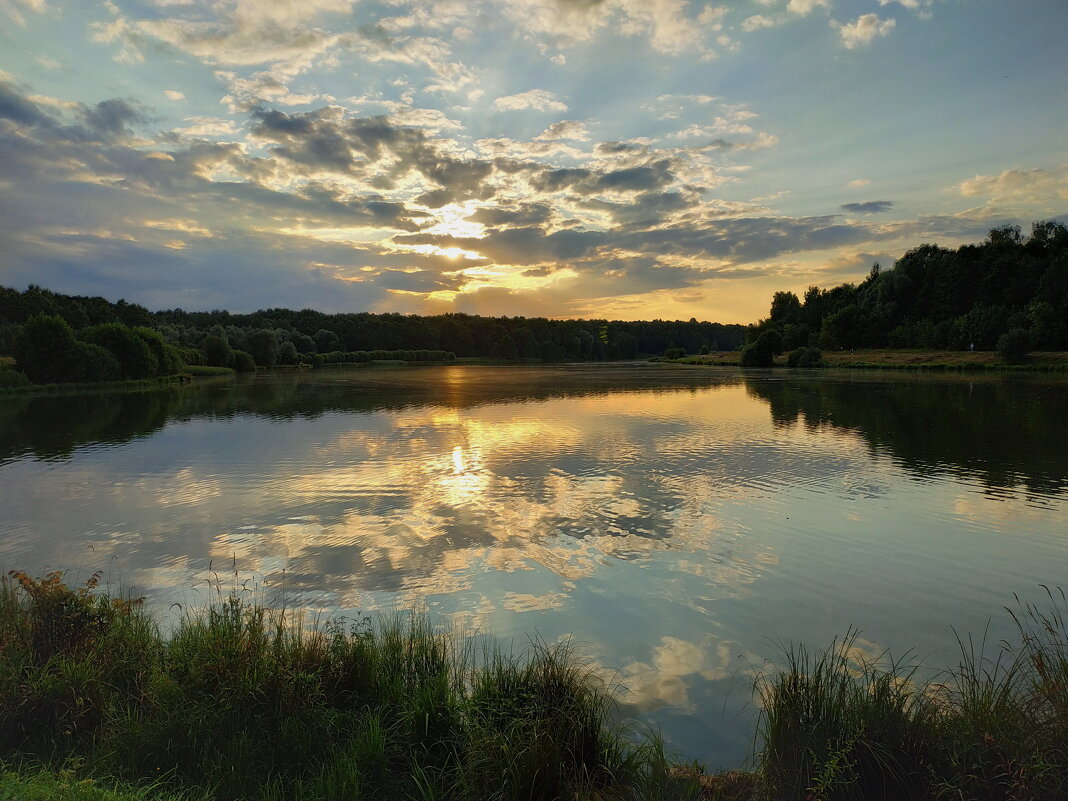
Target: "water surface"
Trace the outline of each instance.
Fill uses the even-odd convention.
[[[873,656],[888,647],[943,666],[956,658],[952,630],[980,632],[991,621],[990,641],[1011,634],[1002,608],[1015,593],[1038,598],[1040,584],[1067,586],[1068,384],[1063,379],[688,369],[634,365],[529,368],[443,367],[286,372],[138,394],[3,400],[0,404],[0,566],[38,572],[69,567],[72,578],[103,569],[105,579],[135,587],[159,608],[206,601],[215,572],[226,587],[231,565],[265,597],[339,614],[424,603],[457,626],[523,645],[533,631],[549,642],[570,635],[626,685],[628,710],[661,728],[673,750],[715,768],[737,766],[752,738],[751,675],[788,640],[821,646],[854,625],[864,630],[858,645]]]

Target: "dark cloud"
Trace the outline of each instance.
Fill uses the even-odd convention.
[[[540,191],[553,192],[568,190],[584,195],[590,195],[607,192],[642,192],[665,187],[672,183],[675,179],[671,169],[671,159],[662,159],[648,164],[603,172],[584,168],[575,168],[546,170],[532,178],[532,185]]]
[[[569,261],[586,257],[608,242],[612,234],[600,232],[564,230],[549,234],[539,227],[492,229],[484,238],[459,238],[441,235],[421,234],[395,236],[396,243],[408,245],[432,244],[442,248],[457,247],[479,253],[497,263],[520,265],[531,265],[556,261]]]
[[[544,203],[528,203],[509,207],[505,206],[483,207],[465,219],[480,223],[488,227],[528,227],[544,225],[552,219],[553,212],[550,206]]]
[[[849,213],[860,214],[875,214],[885,212],[892,208],[894,202],[882,200],[874,201],[844,204],[840,207],[842,211]]]
[[[12,87],[4,82],[0,82],[0,118],[10,120],[21,125],[32,126],[51,122],[49,118],[41,112],[36,104],[14,91]]]
[[[620,142],[611,142],[598,143],[595,147],[595,153],[602,155],[616,155],[628,153],[637,153],[646,150],[646,146],[634,143]]]
[[[121,99],[115,98],[102,101],[91,107],[85,108],[82,113],[83,118],[87,126],[92,130],[105,137],[113,137],[125,134],[128,124],[147,121],[146,117],[139,108]]]
[[[434,208],[469,198],[488,199],[494,191],[484,184],[494,171],[494,162],[470,158],[458,158],[442,151],[441,147],[418,128],[393,123],[385,116],[342,118],[337,109],[327,108],[315,111],[290,114],[271,109],[257,108],[251,113],[256,122],[253,128],[254,135],[277,144],[270,149],[274,156],[306,168],[312,173],[330,172],[367,177],[378,189],[392,189],[401,178],[414,170],[439,188],[423,194],[418,202]],[[375,167],[388,156],[393,157],[380,170]]]
[[[591,200],[586,203],[585,207],[609,212],[618,226],[630,229],[643,229],[657,226],[674,213],[692,208],[700,204],[700,196],[695,192],[649,192],[639,195],[627,203],[613,203],[601,200]]]

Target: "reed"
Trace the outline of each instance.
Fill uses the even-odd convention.
[[[695,781],[668,780],[669,763],[658,738],[648,731],[638,736],[615,721],[615,696],[570,646],[535,643],[519,657],[493,651],[478,659],[456,637],[433,627],[423,613],[392,614],[376,619],[309,621],[290,610],[268,608],[235,589],[201,610],[187,611],[167,637],[137,600],[112,598],[98,589],[96,576],[81,588],[68,588],[58,572],[39,579],[13,572],[0,585],[0,758],[31,759],[54,768],[77,763],[81,773],[224,799],[442,798],[455,799],[651,799],[695,797]]]

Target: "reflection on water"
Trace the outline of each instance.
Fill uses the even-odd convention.
[[[813,377],[640,367],[452,368],[295,372],[139,394],[0,401],[0,565],[42,571],[54,567],[111,570],[160,605],[201,600],[209,564],[235,563],[291,603],[338,611],[367,610],[422,600],[460,625],[506,637],[535,630],[549,640],[568,635],[589,644],[602,665],[620,667],[632,710],[661,726],[674,748],[716,766],[738,764],[749,745],[753,720],[747,678],[781,639],[823,643],[852,624],[864,625],[875,653],[889,645],[944,659],[950,626],[974,631],[1016,591],[1063,582],[1067,452],[1059,447],[1068,418],[1063,382],[818,375]]]

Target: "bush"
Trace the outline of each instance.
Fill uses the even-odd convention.
[[[0,369],[0,389],[19,387],[27,385],[30,381],[25,374],[13,369]]]
[[[256,364],[251,354],[242,350],[232,350],[232,366],[235,371],[241,373],[255,372],[256,368]]]
[[[80,380],[80,362],[77,341],[68,323],[58,315],[35,315],[26,321],[20,343],[16,351],[17,362],[30,381],[37,383],[54,383]]]
[[[285,341],[278,347],[276,355],[276,363],[284,365],[293,365],[298,363],[299,354],[295,346],[292,341]]]
[[[205,364],[209,366],[224,367],[229,365],[232,357],[232,351],[230,346],[225,338],[214,335],[208,335],[200,345],[205,357]]]
[[[113,354],[105,348],[98,345],[86,342],[78,342],[77,346],[80,365],[79,380],[88,382],[111,381],[119,380],[122,376],[122,369],[120,364]]]
[[[141,326],[132,329],[135,334],[142,339],[152,353],[156,361],[155,375],[173,375],[179,372],[182,365],[181,359],[177,357],[173,347],[168,345],[161,334],[154,329]]]
[[[683,348],[669,348],[664,351],[664,358],[671,360],[676,360],[686,356],[686,350]]]
[[[811,347],[800,347],[790,352],[787,358],[787,366],[793,368],[816,368],[826,366],[822,356],[822,352],[819,348]]]
[[[158,360],[148,345],[134,330],[120,323],[107,323],[87,328],[78,333],[81,340],[105,348],[118,360],[121,370],[121,378],[132,379],[144,379],[156,375],[160,366]]]
[[[1016,328],[1002,335],[997,342],[997,350],[1002,359],[1008,364],[1020,364],[1026,362],[1031,348],[1031,337],[1027,330],[1020,328]]]
[[[741,353],[740,364],[744,367],[768,367],[772,366],[773,360],[773,355],[770,349],[763,347],[759,340],[755,342],[744,347]]]
[[[446,798],[457,799],[663,799],[667,764],[655,734],[643,744],[630,743],[614,716],[615,704],[609,688],[566,645],[537,647],[523,659],[488,653],[485,667],[472,663],[449,635],[438,632],[419,614],[309,627],[289,610],[273,610],[247,602],[237,590],[204,610],[184,613],[166,636],[136,602],[96,594],[96,576],[82,588],[66,587],[59,572],[37,579],[14,572],[0,580],[0,757],[65,762],[131,780],[159,780],[160,787],[225,799]]]

